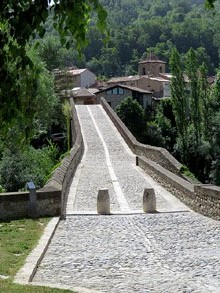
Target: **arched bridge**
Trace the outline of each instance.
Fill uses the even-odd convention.
[[[188,208],[156,182],[140,168],[136,166],[136,157],[130,150],[106,113],[103,109],[101,105],[88,106],[80,105],[76,107],[82,131],[85,149],[84,155],[75,175],[69,193],[67,205],[67,214],[91,214],[96,213],[96,206],[98,190],[105,188],[109,190],[111,211],[113,213],[138,213],[143,212],[142,203],[144,188],[154,188],[156,193],[157,207],[158,212],[163,212],[186,211]]]
[[[186,292],[219,292],[220,284],[220,223],[192,211],[175,197],[171,190],[176,190],[182,179],[173,176],[174,188],[167,185],[168,190],[154,180],[152,172],[146,173],[136,165],[136,157],[117,130],[101,105],[76,106],[84,141],[84,154],[76,172],[69,190],[66,207],[66,220],[60,221],[54,235],[33,279],[33,284],[69,289],[75,292],[124,292],[128,293],[141,292],[169,293]],[[96,210],[98,189],[109,189],[111,215],[98,215]],[[157,213],[143,213],[142,204],[143,192],[145,188],[154,188],[157,202]],[[178,192],[190,193],[192,188],[186,182]],[[156,163],[154,167],[158,174],[163,170]],[[171,174],[168,170],[164,176]]]

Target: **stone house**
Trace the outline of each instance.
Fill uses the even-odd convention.
[[[152,92],[142,89],[125,85],[117,84],[119,85],[114,85],[100,91],[96,93],[97,101],[98,104],[99,102],[101,97],[104,97],[105,99],[110,105],[114,110],[120,102],[124,99],[129,96],[138,101],[140,105],[144,107],[145,109],[152,106]]]
[[[119,84],[129,86],[135,87],[141,89],[152,92],[155,97],[159,98],[166,97],[170,97],[170,81],[171,80],[166,77],[160,76],[155,77],[153,76],[133,76],[129,77],[120,77],[112,78],[106,83],[110,86],[111,86]]]
[[[96,82],[96,75],[89,70],[85,68],[86,69],[79,69],[75,67],[72,67],[65,70],[54,70],[55,80],[55,88],[58,93],[63,90],[66,90],[71,89],[77,87],[87,88],[95,84]]]
[[[160,73],[165,73],[165,68],[166,62],[163,61],[158,59],[155,55],[150,54],[146,60],[143,60],[138,63],[138,72],[140,76],[145,75],[159,76]]]
[[[72,98],[74,99],[74,103],[78,105],[82,105],[97,104],[97,99],[95,93],[99,91],[98,89],[90,88],[89,89],[80,87],[76,87],[70,90],[64,90],[60,92],[60,97],[67,98]]]
[[[114,77],[107,81],[107,85],[111,86],[119,84],[135,87],[148,91],[152,92],[154,97],[159,98],[166,97],[170,97],[170,86],[171,74],[165,72],[165,68],[166,62],[160,60],[153,55],[149,55],[151,56],[146,60],[139,62],[138,69],[139,75],[120,77]]]

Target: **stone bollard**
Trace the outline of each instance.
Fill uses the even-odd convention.
[[[98,191],[97,204],[97,210],[98,214],[110,214],[110,199],[108,191],[108,189],[101,189]]]
[[[156,200],[155,193],[153,188],[146,188],[144,189],[143,200],[143,209],[145,213],[151,213],[156,212]]]

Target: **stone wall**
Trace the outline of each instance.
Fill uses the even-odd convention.
[[[176,174],[181,175],[180,170],[182,165],[164,148],[156,147],[139,143],[136,139],[120,119],[114,111],[108,104],[103,97],[99,100],[101,104],[116,127],[131,149],[136,155],[140,156],[144,156],[149,159],[159,164],[168,170]]]
[[[107,103],[111,103],[111,107],[115,110],[119,103],[127,97],[131,96],[132,98],[132,91],[128,89],[122,88],[121,89],[123,90],[123,94],[107,94],[107,91],[104,91],[96,94],[98,102],[99,104],[101,98],[103,97]]]
[[[72,109],[71,118],[72,140],[73,145],[70,151],[70,154],[63,159],[60,166],[54,172],[52,176],[42,190],[43,191],[47,191],[48,189],[61,190],[61,217],[65,219],[65,213],[67,200],[67,196],[71,182],[76,170],[78,165],[81,160],[83,154],[84,148],[83,138],[82,136],[81,129],[73,99],[71,97],[70,102]]]
[[[198,206],[200,212],[205,215],[209,217],[211,217],[215,219],[220,220],[220,187],[212,185],[207,185],[203,184],[201,185],[195,185],[194,188],[195,193],[196,197],[195,198],[196,206]]]
[[[139,143],[131,133],[113,110],[103,98],[100,101],[103,107],[116,127],[131,149],[137,156],[137,164],[149,174],[153,178],[168,190],[171,192],[191,209],[204,215],[220,221],[220,187],[212,185],[196,184],[191,183],[189,179],[181,174],[180,171],[181,165],[166,149],[143,144]]]
[[[0,220],[17,219],[21,218],[28,217],[29,192],[16,192],[12,193],[0,193]],[[37,216],[41,217],[42,216],[56,216],[60,215],[61,211],[61,195],[60,191],[54,191],[41,192],[37,192]]]
[[[220,187],[212,185],[203,185],[205,184],[197,185],[193,184],[176,175],[154,162],[144,157],[137,157],[137,163],[139,167],[140,167],[155,180],[172,193],[190,208],[195,211],[199,213],[217,220],[220,220]]]
[[[84,149],[83,139],[82,137],[81,130],[76,111],[73,99],[70,99],[72,110],[71,116],[72,116],[71,124],[72,134],[72,143],[73,145],[69,155],[64,158],[61,163],[59,167],[54,171],[52,176],[47,183],[43,188],[37,191],[38,213],[39,216],[60,216],[65,217],[66,197],[69,190],[69,186],[71,182],[77,167],[81,159]],[[0,193],[0,220],[11,219],[16,219],[28,216],[28,212],[29,192],[17,192],[13,193]]]

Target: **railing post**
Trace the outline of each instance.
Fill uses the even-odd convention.
[[[28,216],[32,218],[36,218],[38,217],[37,206],[37,197],[36,188],[33,182],[28,182],[27,185],[27,189],[29,190],[29,194],[28,211]]]

